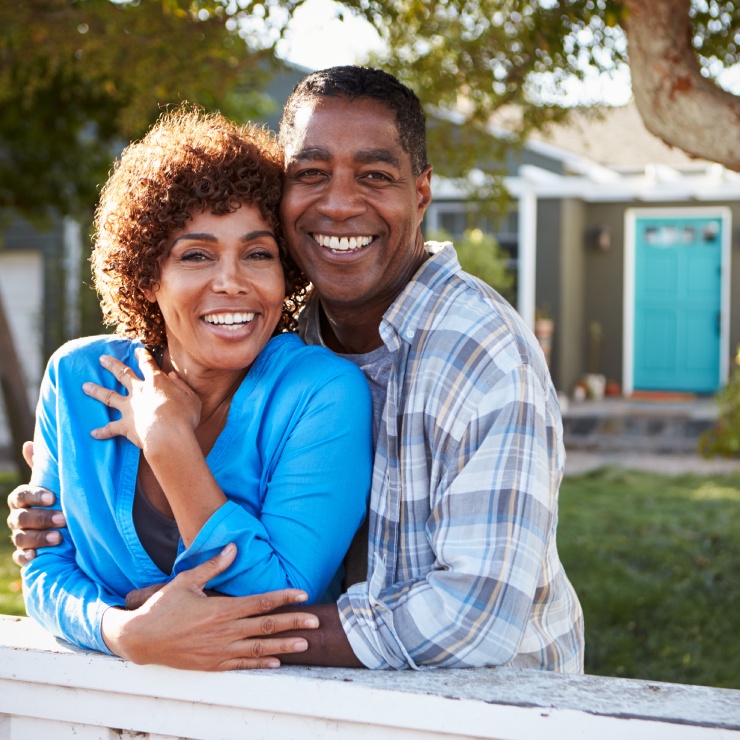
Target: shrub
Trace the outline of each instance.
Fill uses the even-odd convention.
[[[461,238],[454,239],[447,233],[441,230],[429,235],[430,239],[438,241],[451,241],[454,245],[461,265],[464,270],[482,280],[492,287],[510,302],[513,298],[512,291],[514,284],[514,273],[509,267],[509,254],[502,249],[495,238],[479,229],[475,228],[466,230]]]
[[[719,407],[719,416],[717,425],[704,433],[700,438],[698,444],[698,453],[704,457],[740,457],[740,367],[736,366],[726,387],[719,391],[716,396],[716,400]],[[740,347],[737,355],[740,357]]]

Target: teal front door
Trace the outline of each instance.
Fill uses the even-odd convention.
[[[708,393],[717,390],[720,384],[720,364],[722,221],[720,217],[696,218],[656,218],[642,217],[636,219],[635,260],[634,353],[634,389],[640,390],[678,391]]]

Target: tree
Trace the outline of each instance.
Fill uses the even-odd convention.
[[[648,128],[669,143],[737,170],[740,164],[734,128],[740,102],[715,84],[717,74],[740,59],[740,3],[731,0],[418,0],[342,0],[339,12],[361,14],[377,28],[389,51],[376,61],[408,83],[437,114],[429,133],[429,147],[439,174],[462,177],[475,165],[496,176],[511,145],[523,142],[531,131],[565,119],[569,110],[553,103],[553,93],[590,70],[610,71],[630,61],[636,102]],[[162,104],[188,99],[242,119],[256,114],[276,43],[302,0],[5,0],[0,6],[0,204],[25,211],[55,206],[65,213],[95,201],[95,190],[109,168],[111,152],[146,129]],[[516,109],[518,116],[509,120],[509,135],[492,137],[486,127],[494,110]]]
[[[194,2],[183,0],[132,0],[128,2],[105,0],[5,0],[0,5],[0,155],[0,208],[11,208],[36,219],[53,207],[66,216],[92,207],[113,159],[123,144],[141,135],[156,117],[162,106],[183,100],[219,108],[232,117],[247,118],[259,113],[263,101],[257,92],[264,87],[272,54],[270,42],[261,44],[238,24],[246,11],[217,0]]]
[[[628,11],[624,23],[628,41],[633,92],[638,109],[647,128],[667,143],[679,147],[691,155],[720,163],[732,170],[740,170],[740,142],[737,131],[740,114],[740,99],[718,86],[710,77],[712,70],[737,63],[740,50],[740,4],[733,2],[703,2],[692,5],[690,0],[623,0]]]
[[[52,210],[89,221],[99,188],[121,146],[140,136],[155,119],[162,105],[188,100],[242,119],[261,113],[264,103],[259,93],[270,70],[273,40],[262,41],[244,24],[251,6],[214,1],[157,0],[2,0],[0,10],[0,211],[15,211],[42,225]],[[0,389],[4,397],[14,447],[20,460],[21,443],[29,437],[34,424],[23,388],[21,372],[0,295]],[[261,6],[268,17],[270,4]]]
[[[735,131],[740,109],[740,100],[717,85],[717,75],[740,60],[740,3],[730,0],[469,0],[344,0],[347,11],[363,14],[378,30],[389,50],[379,61],[415,89],[426,103],[466,124],[459,134],[452,122],[435,126],[429,145],[446,174],[461,175],[475,163],[495,163],[512,144],[523,141],[531,131],[562,120],[569,112],[564,107],[544,103],[571,78],[583,78],[587,70],[611,71],[623,63],[630,63],[635,101],[648,129],[668,143],[695,155],[740,171],[740,144]],[[515,108],[520,116],[510,119],[512,136],[494,140],[483,131],[493,111],[507,107]]]

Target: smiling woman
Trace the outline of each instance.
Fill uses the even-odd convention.
[[[37,417],[32,483],[55,493],[68,525],[61,546],[43,549],[23,570],[27,610],[49,630],[76,644],[123,655],[121,635],[135,623],[138,611],[122,608],[137,590],[160,586],[230,547],[222,557],[235,562],[203,584],[225,595],[240,596],[293,588],[273,598],[272,605],[337,597],[341,561],[365,514],[371,466],[370,393],[360,370],[321,347],[307,347],[291,330],[308,282],[287,254],[278,219],[283,155],[269,134],[254,126],[239,127],[219,116],[185,109],[163,116],[144,139],[127,147],[103,191],[96,218],[97,238],[92,260],[102,307],[119,336],[95,337],[68,343],[52,357],[43,382]],[[269,653],[306,649],[304,640],[297,640],[286,650],[286,638],[264,643],[264,657],[254,659],[254,666],[273,667],[278,663]],[[316,626],[290,615],[275,615],[295,626]]]

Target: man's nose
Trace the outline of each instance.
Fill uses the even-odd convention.
[[[328,181],[317,204],[318,211],[327,217],[336,221],[343,221],[364,213],[366,209],[366,204],[359,185],[354,175],[335,173]]]

